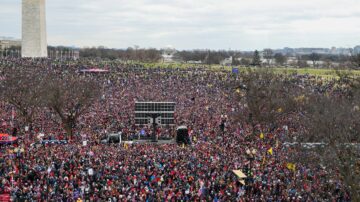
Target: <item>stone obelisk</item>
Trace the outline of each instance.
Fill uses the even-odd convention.
[[[33,58],[42,57],[47,57],[47,46],[46,23],[45,0],[22,0],[22,57],[29,57]]]

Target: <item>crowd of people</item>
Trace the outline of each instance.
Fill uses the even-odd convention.
[[[351,201],[351,197],[340,176],[330,175],[327,169],[320,165],[316,167],[296,162],[289,158],[293,148],[284,145],[285,138],[300,129],[287,120],[270,133],[262,126],[257,126],[259,133],[254,136],[251,126],[233,117],[241,116],[245,106],[240,103],[235,92],[228,84],[236,82],[239,77],[230,72],[219,70],[214,71],[204,67],[183,69],[145,68],[137,65],[91,60],[66,61],[17,59],[1,59],[0,63],[1,69],[17,66],[34,66],[46,68],[55,68],[64,71],[68,69],[105,68],[110,72],[90,75],[104,85],[100,99],[96,102],[79,119],[74,138],[67,137],[60,124],[55,123],[47,111],[38,114],[31,131],[16,114],[13,107],[4,101],[0,101],[0,133],[11,133],[16,127],[18,140],[15,145],[1,145],[0,174],[0,193],[7,195],[14,201],[188,201]],[[130,137],[136,137],[141,133],[152,134],[151,127],[135,125],[134,115],[135,101],[170,101],[176,103],[176,125],[187,125],[192,144],[186,146],[174,144],[101,144],[101,137],[111,132],[120,132]],[[318,82],[311,82],[309,77],[303,76],[301,85],[314,85],[315,90],[329,90],[331,85]],[[175,126],[163,126],[158,132],[160,136],[175,137]],[[40,133],[42,139],[51,139],[68,140],[66,144],[36,144]],[[241,180],[232,170],[241,170],[248,176]]]

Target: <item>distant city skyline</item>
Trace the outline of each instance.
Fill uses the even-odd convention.
[[[151,47],[156,48],[173,47],[179,50],[201,49],[228,50],[261,50],[265,48],[280,49],[284,47],[299,48],[303,47],[326,48],[336,47],[353,48],[360,44],[360,1],[356,0],[308,0],[296,1],[274,0],[270,1],[260,0],[247,1],[243,0],[225,0],[221,1],[209,0],[174,0],[170,1],[158,0],[105,0],[101,1],[93,0],[49,0],[47,7],[48,44],[81,47],[103,46],[121,49],[136,45],[147,48]],[[21,0],[2,0],[0,4],[0,36],[17,38],[21,38]]]

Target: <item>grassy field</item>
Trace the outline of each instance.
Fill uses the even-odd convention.
[[[303,68],[272,68],[276,73],[285,74],[290,74],[294,73],[301,74],[306,74],[327,78],[334,78],[338,77],[334,69],[325,69]],[[203,67],[211,69],[215,71],[225,70],[230,72],[233,68],[228,66],[214,65],[192,64],[169,63],[144,63],[143,65],[147,68],[155,68],[159,67],[164,68],[181,68],[185,69],[190,68]],[[340,71],[349,72],[352,76],[356,77],[360,77],[360,70],[342,70]],[[245,71],[247,67],[238,67],[240,71]]]
[[[336,76],[336,74],[335,70],[331,69],[314,69],[310,68],[300,69],[294,69],[294,68],[290,70],[292,71],[296,71],[299,74],[308,74],[317,76],[328,77],[332,77]],[[339,70],[345,72],[349,72],[352,76],[357,77],[359,77],[360,75],[360,70]],[[279,69],[281,68],[276,68]]]

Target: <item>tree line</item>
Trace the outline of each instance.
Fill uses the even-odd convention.
[[[159,50],[152,48],[148,49],[135,47],[135,48],[130,47],[124,50],[120,49],[110,49],[102,47],[97,47],[99,48],[92,47],[94,48],[86,48],[80,49],[80,57],[87,58],[96,58],[109,59],[113,60],[118,59],[122,60],[126,62],[128,61],[147,62],[152,63],[161,61],[162,57],[162,52]]]
[[[232,60],[224,65],[269,67],[278,67],[287,66],[301,68],[311,67],[318,68],[343,68],[360,69],[360,54],[344,55],[322,54],[314,53],[294,56],[277,52],[271,49],[265,49],[261,51],[255,50],[255,51],[211,50],[186,50],[178,51],[174,50],[171,54],[167,53],[167,49],[143,48],[139,48],[139,46],[131,47],[124,49],[111,49],[100,46],[101,47],[96,47],[76,49],[79,53],[79,57],[86,58],[97,58],[115,60],[121,60],[125,62],[134,62],[155,63],[164,61],[163,55],[169,54],[172,58],[173,62],[210,64],[223,64],[223,60],[230,59]],[[13,46],[5,50],[0,50],[0,57],[21,57],[21,47],[17,47]],[[62,52],[68,54],[75,50],[74,48],[61,46],[54,47],[49,45],[48,50],[49,53]]]

